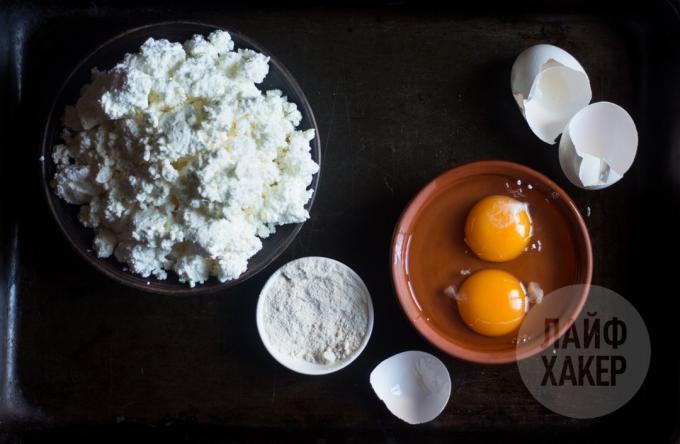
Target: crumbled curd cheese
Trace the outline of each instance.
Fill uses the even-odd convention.
[[[149,38],[136,54],[129,54],[110,71],[93,70],[91,83],[85,86],[76,105],[65,109],[63,143],[54,147],[53,158],[57,168],[52,184],[57,194],[69,203],[80,205],[79,220],[96,231],[92,247],[100,258],[114,256],[137,274],[165,279],[169,269],[177,273],[180,281],[193,286],[215,275],[221,282],[238,277],[246,270],[249,259],[262,248],[262,239],[275,232],[277,225],[302,222],[310,216],[305,207],[313,191],[308,188],[319,167],[310,156],[310,141],[315,137],[314,130],[296,130],[302,117],[295,104],[288,101],[279,90],[261,91],[257,86],[268,74],[268,57],[248,49],[236,50],[228,32],[215,31],[206,39],[198,34],[183,44]]]

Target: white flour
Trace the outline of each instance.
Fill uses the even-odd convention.
[[[261,297],[263,326],[269,341],[280,353],[316,364],[330,364],[343,361],[352,355],[360,346],[363,339],[367,332],[369,312],[368,301],[369,296],[362,282],[345,266],[335,261],[319,257],[307,257],[288,263],[275,273]]]

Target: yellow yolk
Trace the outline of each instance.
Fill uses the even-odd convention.
[[[501,262],[513,259],[520,255],[528,245],[532,232],[532,224],[527,205],[508,196],[494,195],[481,199],[468,213],[465,226],[465,242],[479,258],[493,262]]]
[[[526,312],[526,298],[525,291],[519,280],[509,273],[501,270],[493,269],[487,269],[474,273],[465,280],[456,295],[459,312],[463,320],[470,328],[478,333],[488,336],[501,336],[511,332],[518,328],[523,319]]]

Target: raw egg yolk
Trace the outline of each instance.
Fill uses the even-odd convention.
[[[465,242],[479,258],[493,262],[501,262],[513,259],[520,255],[528,245],[532,232],[532,224],[527,204],[507,196],[493,195],[484,198],[475,204],[468,214],[465,226]]]
[[[487,269],[474,273],[465,280],[456,295],[459,312],[464,322],[475,332],[488,336],[502,336],[518,328],[523,319],[526,312],[526,296],[525,291],[520,281],[511,274],[502,270],[492,269]]]

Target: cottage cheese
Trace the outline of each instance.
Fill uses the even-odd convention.
[[[193,286],[215,276],[221,281],[234,279],[246,270],[249,259],[262,248],[262,239],[274,233],[278,225],[302,222],[310,216],[304,207],[313,192],[308,188],[319,167],[310,156],[310,141],[315,137],[314,130],[295,130],[302,118],[298,108],[277,90],[262,91],[256,86],[267,76],[269,57],[248,49],[236,50],[228,32],[215,31],[206,38],[198,35],[183,44],[149,38],[136,54],[129,54],[110,71],[93,70],[91,83],[85,86],[75,106],[65,109],[63,143],[54,147],[53,158],[57,168],[52,183],[56,193],[68,203],[80,205],[79,220],[96,231],[92,248],[101,259],[113,255],[137,274],[165,279],[169,270],[176,272],[180,281]]]

